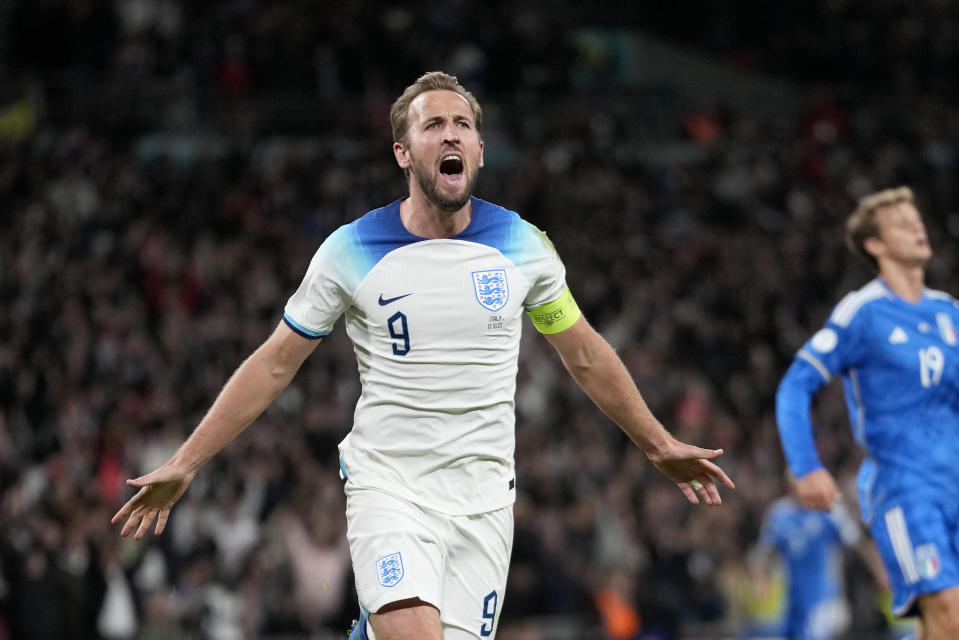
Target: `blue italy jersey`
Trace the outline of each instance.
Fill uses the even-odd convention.
[[[956,327],[959,322],[959,308],[955,299],[942,292],[925,289],[918,304],[901,299],[879,278],[845,297],[834,309],[825,326],[801,348],[780,386],[777,396],[777,420],[788,465],[797,477],[822,466],[815,449],[810,420],[811,397],[836,374],[842,376],[846,401],[854,436],[866,455],[858,481],[863,518],[870,521],[874,503],[905,494],[951,495],[959,483],[959,351]]]
[[[760,537],[760,543],[778,551],[786,567],[788,576],[788,602],[782,633],[786,637],[810,640],[830,637],[844,628],[849,621],[849,611],[843,597],[842,578],[842,550],[844,545],[851,546],[859,540],[861,532],[855,519],[840,505],[830,513],[803,509],[793,498],[783,498],[773,503],[767,514]]]

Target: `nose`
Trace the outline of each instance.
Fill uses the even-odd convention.
[[[443,136],[443,142],[459,142],[459,136],[455,124],[448,124],[444,127]]]

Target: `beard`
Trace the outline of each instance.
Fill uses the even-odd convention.
[[[418,166],[415,159],[411,157],[412,162],[410,167],[411,179],[415,178],[420,188],[431,204],[441,211],[448,213],[454,213],[464,207],[469,201],[478,179],[478,169],[464,170],[465,188],[458,195],[448,196],[439,190],[434,172]]]

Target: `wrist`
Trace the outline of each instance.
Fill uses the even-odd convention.
[[[654,429],[650,430],[649,433],[645,433],[641,441],[637,443],[644,452],[648,459],[652,460],[661,458],[667,455],[672,446],[674,439],[662,425],[657,423]]]
[[[182,451],[178,451],[164,466],[180,475],[194,475],[203,465],[207,461],[204,459],[199,459]]]

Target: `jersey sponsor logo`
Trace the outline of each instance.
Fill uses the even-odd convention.
[[[888,341],[892,344],[902,344],[908,342],[908,336],[902,328],[897,326],[889,336]]]
[[[947,345],[954,346],[957,344],[957,332],[949,315],[945,313],[937,313],[936,318],[937,324],[942,338],[946,343]]]
[[[378,299],[379,306],[385,306],[404,298],[413,294],[409,293],[389,298],[384,298],[382,292]]]
[[[476,297],[479,303],[486,309],[493,312],[498,311],[505,306],[509,296],[509,291],[505,268],[472,272],[472,276]]]
[[[403,579],[405,572],[401,552],[397,552],[385,555],[376,560],[376,567],[379,584],[384,587],[393,587]]]
[[[919,573],[923,578],[928,579],[935,578],[941,572],[941,566],[937,546],[933,543],[928,543],[918,546],[915,550],[915,555]]]
[[[838,345],[838,337],[835,331],[830,328],[824,328],[816,333],[811,340],[811,346],[817,351],[821,353],[829,353]]]

